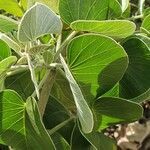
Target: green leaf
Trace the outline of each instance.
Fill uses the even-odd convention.
[[[28,0],[28,8],[29,8],[35,4],[37,2],[42,3],[50,7],[54,12],[58,13],[58,10],[59,0]]]
[[[47,6],[48,6],[54,11],[58,13],[59,12],[58,9],[59,4],[59,0],[41,0],[44,1]]]
[[[42,44],[41,45],[35,46],[34,46],[31,48],[30,48],[28,52],[33,55],[35,55],[43,52],[50,48],[50,45]]]
[[[97,92],[96,91],[99,87],[99,94],[103,94],[107,91],[111,89],[122,77],[127,67],[128,61],[127,55],[122,47],[112,39],[108,37],[100,35],[92,34],[87,34],[85,35],[79,36],[73,39],[68,46],[67,51],[67,58],[69,66],[70,69],[75,78],[78,82],[82,91],[86,97],[86,100],[91,101],[93,100],[93,96],[95,97]],[[91,94],[93,95],[91,98]]]
[[[0,9],[2,9],[9,13],[10,13],[16,16],[20,16],[19,17],[23,15],[23,13],[20,7],[19,6],[18,2],[16,1],[18,0],[11,0],[3,1],[5,0],[0,0]]]
[[[10,32],[14,30],[17,30],[18,25],[17,21],[14,20],[8,17],[1,15],[0,16],[0,31],[5,32]]]
[[[52,89],[51,95],[57,99],[64,107],[72,112],[73,112],[77,109],[76,108],[72,94],[69,84],[68,80],[67,80],[65,75],[63,71],[62,73],[62,70],[58,70],[57,72],[55,81],[53,86]]]
[[[149,36],[150,34],[150,13],[149,15],[145,17],[143,23],[142,21],[141,30],[145,30],[145,31]]]
[[[119,98],[107,97],[102,97],[98,99],[94,102],[93,109],[95,112],[96,116],[99,121],[100,122],[96,122],[99,124],[99,129],[103,129],[111,125],[119,123],[128,122],[132,122],[139,119],[142,115],[143,110],[141,106],[134,102]]]
[[[70,146],[66,140],[58,133],[54,133],[52,136],[52,140],[54,141],[55,146],[57,150],[70,150]]]
[[[22,42],[34,41],[37,38],[43,35],[52,33],[56,34],[60,34],[62,29],[62,25],[61,21],[57,15],[45,5],[40,3],[37,3],[28,10],[26,12],[23,17],[19,26],[18,33],[18,39]],[[46,22],[46,26],[45,24]]]
[[[141,103],[142,102],[150,99],[150,87],[147,91],[136,97],[132,99],[129,99],[134,102]]]
[[[92,131],[94,132],[87,134],[82,133],[85,138],[90,142],[92,146],[91,146],[90,150],[117,150],[115,143],[113,140],[106,136],[102,133]]]
[[[71,139],[70,143],[71,142],[70,146],[71,144],[71,150],[89,150],[89,149],[91,145],[90,144],[83,135],[82,135],[80,130],[77,124],[76,124],[73,129]]]
[[[60,0],[59,5],[59,9],[60,15],[63,20],[66,24],[69,24],[74,21],[79,20],[102,20],[106,19],[109,6],[109,0],[76,0]]]
[[[38,110],[36,102],[34,99],[30,98],[25,102],[22,99],[16,92],[10,90],[7,90],[0,92],[0,134],[0,143],[9,145],[16,149],[17,150],[25,150],[29,149],[36,150],[38,146],[38,150],[49,149],[55,150],[53,149],[55,149],[51,139],[43,125]]]
[[[0,39],[7,43],[7,45],[17,53],[20,54],[21,48],[16,42],[6,35],[2,33],[0,33]]]
[[[37,78],[36,79],[35,67],[32,61],[32,59],[29,54],[26,54],[28,65],[30,71],[31,77],[31,79],[35,88],[36,95],[39,100],[39,98],[40,94],[39,89]]]
[[[66,76],[69,82],[70,86],[74,99],[77,109],[77,114],[82,127],[83,132],[88,133],[90,133],[92,131],[94,123],[93,120],[93,116],[92,112],[89,107],[86,101],[83,96],[79,86],[78,85],[76,81],[72,75],[65,61],[62,56],[60,56],[61,62],[64,68]]]
[[[50,51],[45,51],[43,54],[43,58],[46,65],[48,65],[52,63],[54,59],[54,54]]]
[[[104,94],[101,96],[106,97],[119,97],[119,84],[118,82],[115,86]]]
[[[0,76],[8,70],[17,60],[18,59],[14,56],[11,56],[4,59],[5,60],[0,61]]]
[[[51,135],[54,135],[52,134],[51,134],[54,128],[67,120],[71,117],[70,115],[70,111],[67,109],[61,104],[60,104],[58,100],[50,96],[49,99],[48,103],[47,103],[45,112],[43,117],[43,121],[45,126],[48,130]],[[72,134],[72,129],[74,125],[74,120],[73,120],[69,122],[60,129],[57,132],[63,136],[68,142],[70,142],[71,132]]]
[[[135,24],[133,22],[125,20],[110,20],[102,21],[86,20],[79,20],[77,21],[76,21],[72,23],[71,22],[71,27],[73,30],[82,31],[86,31],[91,32],[98,33],[113,37],[124,38],[128,36],[133,34],[136,28]]]
[[[33,83],[31,79],[31,76],[29,71],[24,71],[22,72],[17,74],[6,78],[5,81],[5,86],[7,89],[11,89],[16,91],[23,99],[27,99],[34,91],[34,87]]]
[[[4,41],[0,40],[0,61],[10,56],[11,55],[11,51],[9,47],[8,46]]]
[[[122,11],[120,3],[119,4],[118,0],[110,0],[109,5],[109,14],[108,18],[113,18],[120,17],[122,13]]]
[[[150,65],[150,38],[149,38],[142,36],[134,36],[125,40],[122,44],[127,53],[129,57],[129,65],[127,70],[125,74],[120,83],[120,96],[124,98],[129,99],[136,97],[145,92],[150,88]]]

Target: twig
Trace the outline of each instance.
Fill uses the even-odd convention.
[[[64,121],[56,126],[50,130],[48,131],[50,135],[51,135],[63,127],[75,118],[76,117],[70,117],[70,118]]]
[[[66,39],[61,45],[56,52],[54,59],[54,63],[59,57],[59,55],[65,47],[70,41],[78,32],[79,31],[73,31]]]

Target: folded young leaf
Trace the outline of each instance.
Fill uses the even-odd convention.
[[[63,57],[61,56],[60,55],[61,62],[64,68],[66,75],[67,78],[69,82],[71,90],[73,95],[77,110],[77,114],[82,127],[83,132],[88,133],[90,133],[92,131],[94,124],[93,116],[92,112],[89,107],[81,91],[79,86],[72,75]]]
[[[52,33],[55,34],[60,34],[62,29],[62,23],[60,19],[49,7],[45,5],[40,3],[37,3],[28,10],[26,12],[22,18],[22,19],[19,25],[18,34],[18,39],[22,42],[34,41],[37,38],[43,35]]]
[[[143,110],[141,106],[134,102],[127,100],[119,98],[109,97],[102,97],[98,99],[97,99],[94,104],[93,107],[93,111],[95,112],[97,120],[99,120],[99,122],[95,123],[99,125],[96,126],[100,128],[98,129],[103,129],[111,125],[119,123],[128,122],[132,122],[139,119],[142,115]]]
[[[73,30],[80,31],[85,31],[97,33],[103,34],[108,36],[120,38],[124,38],[131,35],[135,32],[136,27],[134,23],[130,21],[124,20],[110,20],[102,21],[86,20],[78,20],[76,21],[75,21],[71,23],[71,27]]]
[[[55,150],[55,149],[54,145],[43,124],[39,114],[36,102],[34,99],[30,98],[25,102],[22,99],[17,93],[11,90],[7,90],[0,92],[0,143],[9,145],[18,150],[26,150],[30,149],[35,150],[39,150],[48,149]]]
[[[66,24],[69,24],[74,21],[79,20],[105,20],[107,18],[107,14],[109,9],[109,0],[76,0],[60,0],[59,5],[59,12],[61,17]]]

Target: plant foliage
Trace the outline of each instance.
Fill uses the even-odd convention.
[[[143,110],[140,104],[142,102],[150,97],[150,35],[150,15],[145,1],[140,1],[136,10],[132,10],[132,1],[126,0],[55,0],[17,0],[8,0],[6,1],[0,0],[0,9],[2,9],[0,17],[0,144],[15,150],[75,150],[79,149],[106,150],[117,150],[116,145],[114,141],[103,134],[103,130],[108,127],[115,124],[132,122],[137,120],[142,116]]]

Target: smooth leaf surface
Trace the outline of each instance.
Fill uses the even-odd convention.
[[[8,46],[4,41],[0,40],[0,61],[10,56],[11,55],[11,51],[9,47]]]
[[[20,16],[19,17],[23,15],[23,13],[20,7],[19,6],[18,2],[16,1],[18,0],[0,0],[0,9],[3,9],[7,12],[12,14],[16,16]],[[21,0],[24,1],[26,0]]]
[[[131,37],[122,43],[123,46],[127,53],[129,57],[129,65],[127,70],[125,74],[120,83],[120,96],[124,98],[130,99],[136,97],[145,92],[150,88],[150,48],[150,44],[149,46],[150,39],[143,36],[134,36],[132,37]]]
[[[102,20],[106,19],[107,15],[107,12],[109,8],[109,0],[76,0],[60,0],[59,5],[59,12],[61,17],[66,24],[69,24],[74,21],[79,20]]]
[[[39,3],[37,3],[28,10],[26,12],[22,18],[20,25],[19,24],[18,38],[21,42],[25,42],[37,40],[35,39],[43,35],[52,33],[56,34],[60,34],[62,29],[62,25],[61,21],[57,15],[48,7],[46,5]]]
[[[82,127],[83,132],[88,133],[90,133],[92,131],[94,123],[92,111],[90,109],[81,91],[79,86],[78,85],[76,81],[72,75],[63,57],[61,56],[60,55],[61,62],[64,68],[66,75],[67,78],[69,82],[71,90],[73,95],[77,110],[77,114]]]
[[[0,31],[5,32],[10,32],[14,30],[17,30],[18,25],[17,21],[14,20],[8,17],[1,15],[0,16]]]
[[[128,36],[133,34],[136,28],[135,24],[132,22],[125,20],[111,20],[101,21],[85,20],[78,20],[80,21],[76,21],[72,23],[71,24],[71,28],[74,30],[81,31],[85,31],[98,33],[103,34],[109,36],[121,38],[124,38]]]
[[[150,34],[150,14],[147,16],[146,16],[142,23],[141,28],[141,30],[145,30],[146,34],[147,32],[149,36]]]
[[[141,106],[134,102],[119,98],[107,97],[102,97],[98,99],[94,102],[93,109],[95,111],[97,119],[100,121],[96,123],[100,124],[99,125],[99,129],[103,129],[111,125],[124,122],[132,122],[139,119],[142,115],[143,110]]]
[[[70,69],[73,75],[78,82],[83,93],[86,98],[86,100],[91,101],[93,100],[93,95],[95,98],[97,91],[96,93],[97,89],[99,94],[103,94],[107,91],[111,89],[122,77],[126,69],[128,63],[128,59],[126,54],[122,47],[112,39],[108,37],[100,35],[92,34],[88,34],[80,36],[79,36],[73,39],[68,46],[67,51],[67,58],[69,66]]]
[[[40,117],[39,114],[36,102],[34,99],[30,99],[30,97],[25,103],[22,99],[16,92],[10,90],[6,90],[1,92],[0,93],[0,143],[4,143],[13,147],[17,150],[27,150],[29,149],[36,150],[38,146],[39,150],[47,149],[51,148],[50,149],[54,150],[55,149],[53,144],[46,130],[43,125]]]

